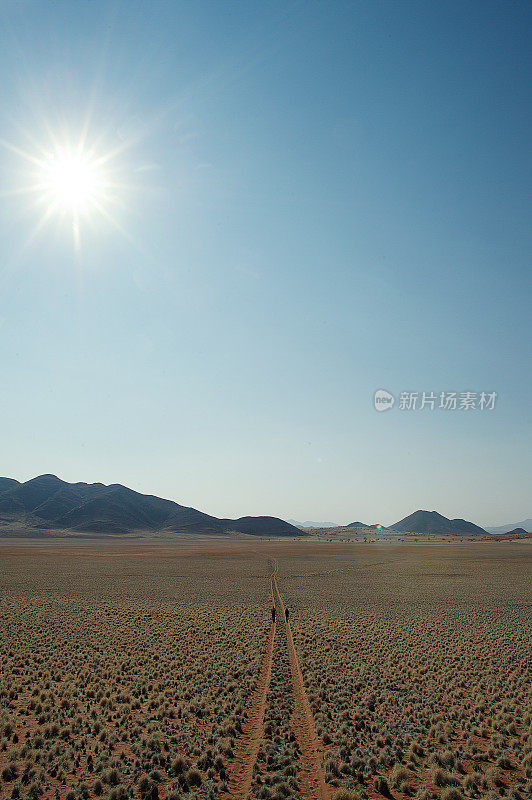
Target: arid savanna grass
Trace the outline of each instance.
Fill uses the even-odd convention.
[[[522,543],[399,544],[386,546],[259,542],[186,545],[1,545],[0,652],[0,797],[119,800],[123,798],[220,798],[226,792],[236,750],[243,734],[270,627],[270,576],[274,557],[279,560],[278,585],[290,614],[296,649],[322,752],[322,767],[332,796],[342,800],[362,798],[526,798],[532,791],[532,752],[530,690],[530,544]],[[300,798],[299,750],[293,727],[294,702],[283,622],[278,621],[262,737],[249,798]]]

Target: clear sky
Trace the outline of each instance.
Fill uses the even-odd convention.
[[[531,480],[530,257],[530,44],[532,8],[529,2],[379,2],[237,2],[2,0],[0,4],[0,366],[0,473],[23,480],[48,471],[68,480],[117,482],[222,516],[268,514],[299,519],[393,523],[419,507],[489,525],[532,516]],[[85,151],[104,159],[105,195],[84,213],[75,238],[69,209],[57,208],[38,174],[50,146],[63,153],[84,134]],[[400,409],[401,392],[498,392],[494,410]],[[381,387],[397,396],[393,409],[378,413],[372,395]]]

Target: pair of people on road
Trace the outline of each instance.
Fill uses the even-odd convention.
[[[276,616],[276,609],[274,605],[271,610],[272,620],[274,622],[275,622]],[[285,608],[285,619],[288,620],[289,614],[288,608]]]

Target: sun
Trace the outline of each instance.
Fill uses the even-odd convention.
[[[26,163],[14,188],[2,193],[6,195],[25,195],[33,198],[33,204],[40,212],[40,217],[28,238],[28,243],[32,241],[42,228],[56,218],[60,226],[67,225],[71,230],[75,249],[80,250],[82,229],[86,228],[94,232],[105,229],[98,224],[104,220],[126,237],[130,238],[121,221],[128,200],[135,188],[125,176],[132,171],[126,165],[122,157],[127,142],[106,146],[103,135],[91,141],[84,129],[78,138],[71,135],[53,133],[49,129],[48,144],[40,144],[31,136],[33,150],[27,150],[11,143],[0,139],[0,145],[12,152]]]
[[[70,217],[75,249],[80,249],[81,221],[84,217],[89,222],[94,222],[96,215],[102,215],[115,222],[109,207],[117,200],[116,193],[118,185],[113,177],[112,154],[99,154],[93,149],[88,148],[82,139],[76,146],[55,143],[53,149],[34,160],[35,167],[32,190],[36,194],[39,205],[44,206],[44,219],[55,215]]]
[[[48,202],[59,211],[70,213],[75,216],[88,213],[92,208],[98,207],[104,196],[106,185],[106,177],[99,159],[79,148],[72,148],[64,147],[49,155],[41,161],[42,177],[41,187]]]

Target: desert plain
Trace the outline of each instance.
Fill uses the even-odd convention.
[[[531,660],[531,541],[448,541],[420,537],[415,541],[342,541],[184,538],[180,541],[112,540],[0,540],[0,797],[62,800],[146,798],[197,800],[315,800],[516,798],[532,797]]]

